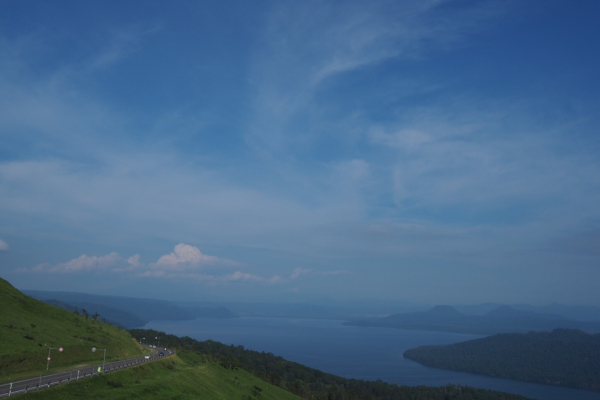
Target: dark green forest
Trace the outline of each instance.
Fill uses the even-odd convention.
[[[424,346],[408,350],[404,353],[405,357],[427,366],[512,379],[591,390],[600,391],[600,334],[587,334],[579,330],[557,329],[551,332],[532,332],[525,334],[500,334],[484,338],[450,345]]]
[[[161,343],[165,343],[168,347],[181,350],[192,351],[202,354],[201,361],[218,361],[223,368],[246,370],[259,378],[307,399],[322,400],[420,400],[424,399],[433,400],[509,400],[526,399],[521,396],[462,386],[451,385],[440,387],[417,386],[413,387],[391,384],[381,381],[368,381],[344,378],[322,372],[282,358],[269,353],[248,350],[241,346],[226,345],[213,341],[200,341],[187,337],[179,337],[152,330],[135,329],[130,331],[135,338],[150,337],[159,337]]]

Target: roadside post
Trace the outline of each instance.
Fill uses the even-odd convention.
[[[12,388],[13,383],[10,383],[9,393],[8,397],[10,397],[11,396]]]
[[[102,368],[102,372],[104,372],[105,363],[106,353],[106,349],[100,349],[92,348],[92,352],[95,352],[97,350],[103,350],[104,352],[104,356]],[[98,372],[100,372],[100,366],[98,369]]]
[[[51,359],[50,354],[51,354],[51,350],[59,350],[59,352],[63,352],[61,351],[65,350],[61,347],[57,349],[58,348],[55,348],[49,347],[49,350],[47,360],[47,367],[46,372],[48,372],[49,367],[49,363]]]

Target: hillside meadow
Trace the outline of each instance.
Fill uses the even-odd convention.
[[[265,400],[297,400],[301,398],[265,382],[240,369],[234,370],[224,368],[217,363],[208,361],[202,355],[191,352],[184,352],[175,356],[112,373],[82,380],[65,385],[26,394],[23,399],[59,399],[63,400],[76,399],[143,399],[147,400],[182,399],[194,399],[221,400],[257,398]]]
[[[110,361],[138,356],[145,352],[127,331],[108,324],[43,303],[21,293],[6,281],[0,278],[0,302],[2,306],[0,314],[0,340],[2,344],[0,351],[0,382],[8,382],[21,378],[35,376],[46,372],[47,360],[49,348],[53,348],[50,353],[51,359],[48,372],[64,370],[70,367],[101,363],[104,352],[92,352],[92,348],[106,349],[106,360]],[[63,351],[57,351],[62,347]]]

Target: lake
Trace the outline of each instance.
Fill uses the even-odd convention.
[[[518,394],[539,400],[600,400],[600,393],[488,377],[426,367],[403,357],[404,350],[422,345],[449,344],[483,337],[479,335],[394,329],[390,328],[347,326],[336,320],[323,320],[244,317],[231,319],[202,319],[178,321],[152,321],[143,327],[181,336],[188,336],[198,340],[213,340],[227,344],[242,345],[247,349],[269,352],[295,362],[343,377],[370,380],[380,379],[387,382],[413,386],[417,385],[440,386],[448,384],[464,385]]]

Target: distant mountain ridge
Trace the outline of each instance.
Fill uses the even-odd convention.
[[[179,306],[164,300],[95,295],[73,292],[60,292],[24,290],[22,292],[36,299],[71,310],[76,307],[80,310],[85,309],[91,314],[97,312],[103,318],[122,327],[131,328],[141,327],[152,320],[184,320],[204,317],[209,318],[231,318],[236,317],[232,312],[222,307],[192,307],[188,308]]]
[[[426,307],[398,301],[377,301],[370,298],[363,301],[343,301],[337,302],[331,301],[323,303],[307,302],[257,302],[253,301],[241,302],[212,302],[208,301],[196,302],[173,302],[174,304],[187,308],[198,306],[207,307],[215,307],[220,306],[232,311],[235,315],[245,317],[291,318],[308,319],[329,319],[348,320],[388,315],[392,313],[407,312],[426,309]]]
[[[78,301],[77,306],[55,299],[50,299],[48,300],[40,300],[46,303],[52,305],[71,311],[76,311],[80,313],[85,310],[91,315],[98,313],[100,316],[100,320],[104,320],[109,323],[124,328],[143,326],[149,322],[129,312],[117,309],[100,304],[79,302]]]
[[[552,303],[544,306],[536,306],[525,304],[509,304],[511,308],[521,311],[530,311],[547,314],[552,314],[559,315],[567,319],[579,321],[596,322],[600,322],[600,307],[595,306],[573,305],[568,305],[556,303]],[[452,306],[458,311],[467,315],[477,315],[481,316],[505,304],[497,303],[484,303],[482,304],[465,304]],[[421,310],[413,310],[416,311],[423,311]]]
[[[517,310],[509,306],[501,306],[488,312],[484,316],[468,315],[461,313],[451,306],[440,305],[434,307],[428,311],[396,314],[381,318],[364,319],[348,322],[344,324],[358,326],[389,327],[393,328],[404,329],[439,331],[488,335],[509,332],[524,333],[532,331],[551,331],[557,328],[576,329],[591,333],[600,332],[600,323],[570,320],[556,314],[549,314],[530,311]]]

